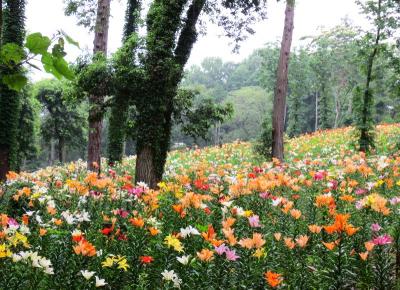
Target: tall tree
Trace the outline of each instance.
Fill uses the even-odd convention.
[[[368,58],[366,69],[366,82],[364,91],[362,99],[361,119],[358,125],[360,130],[359,147],[360,151],[364,152],[369,151],[373,144],[373,135],[371,132],[372,115],[373,99],[373,95],[371,90],[372,74],[373,66],[376,55],[377,56],[379,48],[379,43],[381,38],[382,22],[381,18],[382,10],[382,0],[378,0],[378,4],[376,12],[377,27],[374,44]]]
[[[243,39],[242,32],[249,28],[248,24],[256,19],[255,15],[265,7],[265,1],[251,0],[226,0],[222,1],[200,0],[153,0],[146,18],[147,33],[145,44],[145,55],[143,61],[144,79],[143,84],[144,90],[142,95],[134,100],[137,112],[137,125],[136,146],[137,150],[136,175],[136,181],[143,181],[154,188],[161,179],[163,173],[170,141],[172,122],[172,115],[174,111],[176,93],[178,85],[182,78],[185,65],[190,55],[193,46],[197,38],[197,31],[196,27],[200,14],[204,10],[219,17],[218,23],[231,30],[227,34],[238,39]],[[224,15],[225,10],[230,11],[228,16]],[[229,17],[234,18],[233,22]]]
[[[104,96],[89,94],[89,115],[88,119],[89,123],[88,152],[88,158],[87,162],[89,170],[93,170],[100,171],[101,161],[101,141],[102,125],[104,113],[103,106],[104,100]],[[95,55],[99,53],[105,56],[107,55],[108,35],[110,12],[110,4],[111,0],[98,0],[98,5],[96,19],[93,53]]]
[[[288,68],[294,25],[294,12],[295,0],[287,0],[286,2],[284,30],[281,45],[281,49],[277,72],[277,76],[274,99],[272,123],[272,157],[283,160],[284,156],[284,139],[283,141],[284,133],[286,106],[286,99],[288,83]]]
[[[89,124],[87,165],[89,170],[100,171],[101,163],[101,141],[104,112],[104,100],[109,90],[108,86],[110,82],[105,82],[103,78],[107,67],[107,57],[108,35],[111,0],[64,0],[65,4],[65,14],[69,16],[74,14],[78,20],[78,24],[83,26],[94,32],[93,53],[92,63],[86,60],[83,71],[78,71],[78,84],[80,91],[87,95],[89,102],[89,115],[88,120]]]
[[[19,119],[18,142],[18,165],[17,170],[20,170],[20,166],[22,168],[28,159],[33,159],[37,157],[39,152],[39,145],[40,123],[40,102],[36,99],[32,93],[32,86],[26,86],[22,92],[21,107]]]
[[[1,49],[2,38],[2,34],[3,18],[3,0],[0,0],[0,47]]]
[[[79,105],[76,100],[72,101],[66,97],[66,85],[57,80],[42,80],[34,85],[35,97],[39,100],[43,107],[42,114],[41,134],[44,140],[51,146],[53,140],[57,141],[56,146],[57,157],[60,163],[65,162],[65,149],[68,144],[71,147],[76,147],[84,143],[86,130],[85,125],[85,117],[82,111],[82,106]]]
[[[358,109],[358,115],[356,120],[356,124],[359,135],[359,147],[360,151],[367,152],[374,146],[374,133],[373,127],[374,123],[373,116],[373,110],[374,96],[372,88],[372,83],[375,78],[373,70],[375,59],[385,47],[385,43],[382,46],[382,42],[393,35],[394,30],[398,28],[400,24],[399,20],[398,11],[399,3],[395,0],[369,0],[364,3],[357,1],[372,21],[376,29],[374,34],[368,32],[365,37],[365,45],[361,51],[366,61],[363,67],[366,79],[364,89],[358,88],[355,98],[356,106]]]
[[[292,52],[289,65],[289,71],[288,96],[287,105],[289,113],[286,123],[287,123],[287,132],[290,137],[296,136],[307,131],[312,131],[310,127],[310,119],[313,115],[313,111],[314,107],[310,105],[310,98],[312,101],[314,94],[312,93],[314,77],[311,64],[312,56],[304,49],[299,49],[298,51]]]
[[[1,83],[0,84],[0,180],[4,180],[6,175],[9,170],[16,169],[18,160],[17,156],[18,140],[18,127],[20,104],[20,93],[12,90],[7,86]],[[25,34],[25,0],[5,0],[5,6],[3,12],[2,38],[1,41],[2,45],[10,43],[16,44],[18,46],[22,48]],[[4,67],[0,73],[0,77],[7,74],[11,75],[20,72],[20,68],[15,67],[8,69]]]
[[[124,143],[126,139],[127,123],[129,108],[133,94],[138,94],[139,90],[133,86],[137,81],[135,75],[137,68],[137,52],[138,38],[137,33],[140,16],[141,4],[141,0],[128,0],[125,19],[125,23],[123,37],[123,47],[113,56],[113,63],[115,71],[115,95],[111,107],[111,114],[109,120],[107,152],[110,165],[122,159],[124,151]]]
[[[136,100],[135,104],[138,112],[137,141],[136,182],[143,181],[154,189],[161,178],[168,149],[172,123],[173,101],[177,85],[193,44],[197,37],[195,26],[206,0],[193,0],[189,8],[186,21],[176,43],[175,38],[180,29],[181,21],[181,16],[188,1],[182,0],[172,1],[154,0],[150,8],[146,21],[148,32],[146,39],[146,46],[147,54],[144,62],[147,96]]]

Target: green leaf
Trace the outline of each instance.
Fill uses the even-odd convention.
[[[52,49],[52,53],[54,57],[61,58],[67,55],[66,54],[64,51],[64,49],[63,44],[57,43],[59,44],[55,44]]]
[[[43,65],[44,66],[46,71],[48,72],[46,68],[46,66],[53,66],[53,59],[51,54],[50,53],[46,53],[42,55],[41,61]]]
[[[27,36],[26,41],[26,46],[29,50],[31,52],[34,54],[42,54],[46,53],[51,43],[51,40],[46,36],[42,36],[42,34],[38,32],[39,33],[34,33]]]
[[[1,63],[3,63],[8,66],[14,65],[20,63],[25,57],[25,53],[22,47],[14,43],[8,43],[4,45],[3,45],[1,49],[0,56]]]
[[[54,75],[57,79],[61,79],[62,77],[62,75],[58,72],[54,66],[53,60],[53,56],[51,54],[46,52],[46,53],[42,55],[41,61],[46,72],[47,72]]]
[[[196,224],[195,227],[201,232],[207,232],[208,228],[208,226],[206,225]]]
[[[80,48],[79,45],[79,43],[73,39],[72,38],[72,37],[67,34],[63,31],[61,31],[64,36],[66,41],[70,44],[74,45],[78,48]]]
[[[53,74],[56,78],[60,79],[64,77],[70,80],[74,79],[74,74],[72,70],[69,68],[68,64],[62,57],[58,57],[46,52],[46,53],[42,55],[41,61],[46,72]]]
[[[68,43],[77,47],[80,48],[79,43],[76,41],[65,32],[66,31],[61,30],[60,32],[65,38]]]
[[[74,74],[72,70],[70,69],[68,64],[64,59],[59,57],[55,57],[54,59],[53,57],[53,63],[54,67],[57,71],[59,73],[66,78],[70,80],[71,80],[74,78]]]
[[[28,80],[24,75],[20,74],[10,74],[8,75],[4,75],[2,78],[3,83],[7,85],[10,89],[17,91],[21,91],[26,84],[27,84]]]

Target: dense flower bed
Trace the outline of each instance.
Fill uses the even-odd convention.
[[[9,173],[7,182],[1,188],[0,221],[0,289],[87,289],[98,287],[109,289],[264,289],[268,288],[299,289],[394,289],[399,286],[400,255],[400,157],[396,150],[396,138],[400,133],[399,126],[378,126],[377,153],[367,157],[351,150],[349,128],[322,132],[288,141],[288,162],[284,164],[277,162],[259,164],[252,155],[250,145],[246,143],[227,144],[221,147],[170,153],[165,178],[158,191],[149,190],[145,184],[132,184],[134,158],[128,158],[121,164],[113,168],[107,168],[103,175],[87,172],[83,163],[79,162],[60,167],[47,168],[33,173]]]

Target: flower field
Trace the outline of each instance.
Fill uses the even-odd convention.
[[[351,129],[337,129],[303,136],[287,141],[287,163],[261,163],[253,154],[249,143],[235,143],[213,148],[170,152],[165,177],[158,191],[149,190],[145,184],[133,184],[134,157],[128,158],[114,168],[106,168],[101,176],[86,172],[84,162],[71,163],[61,167],[46,168],[33,173],[9,173],[7,182],[0,188],[0,289],[90,289],[98,287],[105,289],[348,289],[400,289],[400,155],[397,150],[400,125],[382,125],[377,128],[377,145],[375,153],[368,156],[352,151]]]

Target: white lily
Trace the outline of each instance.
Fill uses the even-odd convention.
[[[95,284],[96,287],[101,287],[106,285],[107,283],[106,284],[105,279],[101,279],[97,276],[95,276],[96,281]]]
[[[87,280],[89,280],[95,273],[94,271],[82,270],[80,271],[83,277]]]
[[[187,265],[189,263],[190,259],[190,255],[183,255],[185,256],[177,257],[178,262],[179,262],[184,265]]]

